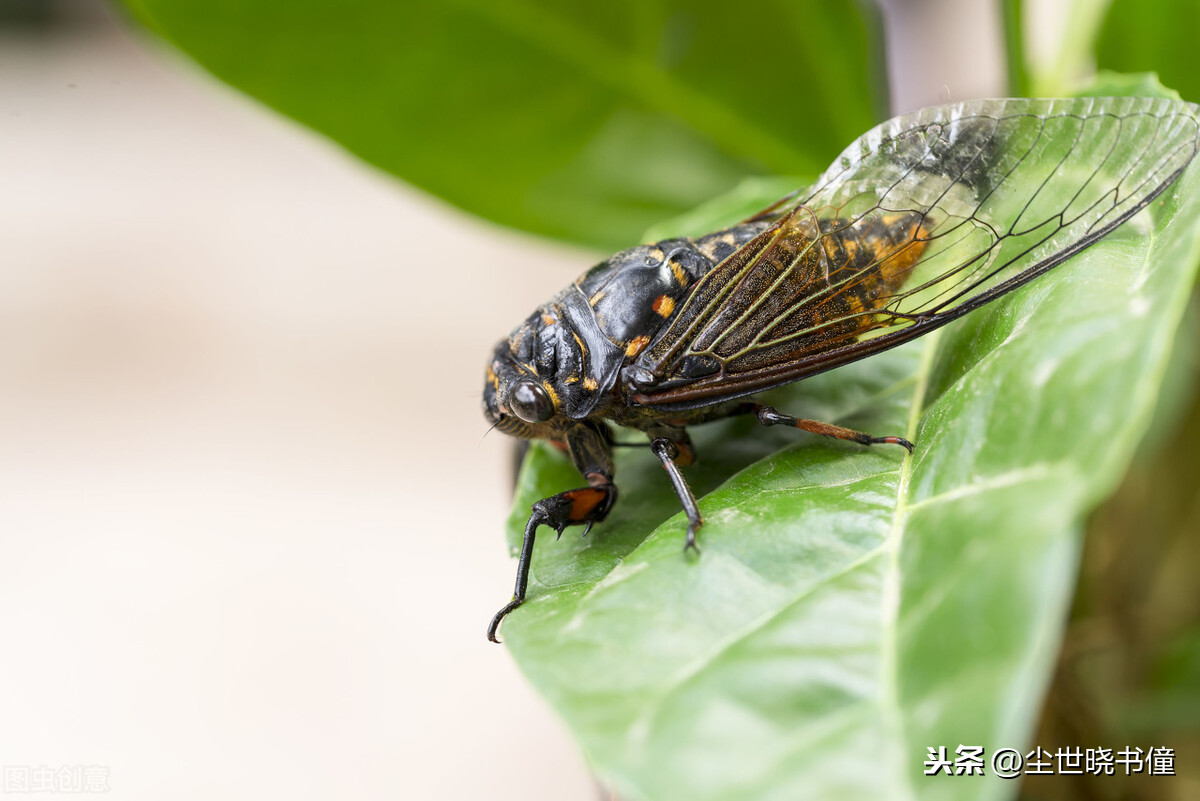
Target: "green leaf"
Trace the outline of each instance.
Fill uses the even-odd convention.
[[[1185,100],[1200,101],[1200,60],[1197,56],[1197,35],[1200,30],[1200,5],[1192,0],[1113,0],[1094,48],[1098,67],[1123,72],[1155,71],[1167,85],[1175,88]]]
[[[1029,73],[1029,66],[1026,62],[1023,23],[1023,10],[1024,0],[1001,0],[1000,7],[1005,48],[1005,60],[1007,71],[1008,92],[1013,96],[1029,96],[1031,81]]]
[[[1095,75],[1091,85],[1087,91],[1078,93],[1078,96],[1104,97],[1112,96],[1167,97],[1180,100],[1179,93],[1163,85],[1156,73],[1120,73],[1102,70]]]
[[[698,558],[682,554],[685,522],[660,466],[645,449],[618,448],[619,504],[584,540],[570,530],[558,543],[544,532],[535,549],[528,602],[507,619],[502,634],[522,670],[569,724],[598,775],[629,799],[1006,798],[1018,786],[993,777],[923,777],[928,746],[1026,749],[1055,657],[1079,559],[1081,518],[1116,485],[1149,421],[1200,250],[1200,170],[1194,167],[1143,214],[1045,276],[950,326],[905,346],[790,386],[769,399],[781,409],[881,434],[901,434],[917,442],[912,458],[896,447],[863,448],[731,419],[694,430],[700,464],[686,470],[705,517]],[[515,546],[532,502],[582,482],[558,452],[536,445],[522,470],[508,539]]]
[[[872,121],[872,48],[866,6],[806,0],[773,0],[743,14],[716,0],[686,3],[644,0],[603,3],[561,3],[533,0],[456,0],[424,3],[368,0],[125,0],[138,17],[230,84],[334,139],[358,156],[468,211],[506,225],[581,243],[625,247],[654,222],[682,212],[728,189],[748,174],[814,173]]]

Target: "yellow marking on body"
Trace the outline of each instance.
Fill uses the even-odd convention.
[[[547,382],[543,380],[542,385],[549,396],[556,411],[559,409],[559,399],[557,394],[553,387]]]
[[[571,384],[579,382],[579,377],[575,375],[571,375],[564,379],[564,383]]]
[[[599,291],[592,295],[589,299],[589,305],[594,306],[602,300],[605,295],[605,291]]]
[[[675,302],[673,298],[664,294],[658,296],[654,301],[652,307],[655,312],[664,318],[669,318],[675,309]]]
[[[547,314],[543,314],[541,317],[543,323],[547,326],[551,326],[556,324],[557,320],[553,317]]]
[[[498,386],[498,379],[491,366],[489,365],[486,369],[486,378],[487,382],[494,386]]]
[[[675,279],[681,286],[685,286],[687,282],[686,278],[686,273],[676,261],[673,260],[668,263]]]
[[[580,351],[581,358],[586,358],[587,352],[586,346],[581,339],[578,334],[573,331],[572,330],[572,334]]]
[[[650,343],[650,337],[645,335],[640,335],[628,343],[625,352],[627,356],[631,358],[636,356]]]
[[[585,377],[583,381],[583,385],[586,391],[594,391],[598,388],[598,384],[594,378],[590,377]]]
[[[916,266],[928,245],[927,238],[930,234],[930,230],[915,220],[905,232],[909,241],[880,262],[879,268],[884,281],[890,286],[897,286],[903,283],[912,269]]]

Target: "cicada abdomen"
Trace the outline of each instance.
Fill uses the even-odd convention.
[[[855,221],[816,218],[809,209],[793,209],[701,279],[689,297],[689,303],[630,371],[633,383],[668,389],[672,383],[664,374],[665,365],[674,364],[677,378],[685,381],[720,375],[727,365],[735,362],[739,370],[761,369],[784,360],[819,343],[827,348],[854,341],[879,325],[878,314],[907,281],[926,248],[928,232],[923,215],[914,213],[874,216]],[[674,361],[685,346],[689,353]]]

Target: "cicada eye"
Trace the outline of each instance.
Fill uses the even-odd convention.
[[[508,400],[508,404],[514,415],[529,423],[543,422],[550,419],[555,413],[553,402],[544,388],[535,381],[528,379],[522,379],[514,385]]]

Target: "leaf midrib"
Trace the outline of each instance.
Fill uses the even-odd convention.
[[[901,598],[900,553],[905,527],[910,510],[908,492],[914,465],[913,454],[906,454],[901,466],[891,529],[880,547],[888,554],[882,597],[884,607],[882,611],[881,685],[884,689],[880,702],[887,733],[888,758],[894,778],[893,787],[903,788],[904,798],[915,798],[915,792],[905,768],[905,758],[909,753],[898,696],[897,634]],[[934,358],[944,330],[940,329],[926,336],[917,370],[905,437],[914,443],[925,405]]]

